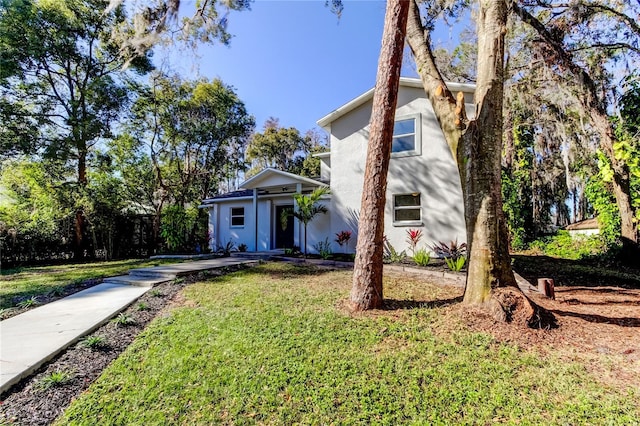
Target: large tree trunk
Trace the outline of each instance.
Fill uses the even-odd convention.
[[[350,303],[353,310],[367,310],[381,307],[383,302],[383,287],[382,282],[383,258],[384,211],[386,198],[387,176],[389,165],[396,107],[408,11],[411,2],[407,0],[388,0],[387,5],[381,51],[379,60],[370,126],[370,132],[358,228],[359,232],[357,244]]]
[[[507,5],[505,0],[481,0],[478,15],[478,75],[475,95],[476,117],[473,121],[466,118],[464,107],[464,97],[461,92],[455,98],[447,88],[435,63],[430,44],[430,34],[423,26],[417,4],[414,0],[409,15],[407,35],[426,94],[432,104],[446,140],[457,163],[462,184],[469,251],[469,265],[464,300],[466,304],[480,304],[502,319],[520,319],[529,326],[545,326],[553,323],[553,318],[545,314],[518,289],[511,266],[508,248],[508,236],[502,208],[500,169],[503,128],[502,113],[503,93],[504,37],[506,31]]]
[[[477,18],[478,34],[478,71],[475,95],[476,105],[476,119],[471,122],[463,138],[462,150],[458,150],[458,164],[464,164],[463,183],[465,195],[465,210],[470,251],[467,281],[464,299],[465,303],[487,303],[491,298],[493,288],[517,285],[512,271],[508,249],[508,237],[502,208],[501,187],[501,158],[503,131],[503,98],[504,36],[506,32],[507,10],[506,1],[482,0]]]
[[[630,174],[628,165],[623,160],[616,158],[613,146],[616,140],[611,123],[602,102],[598,98],[596,84],[588,73],[573,60],[571,54],[566,50],[561,40],[544,26],[537,18],[521,7],[517,2],[512,2],[512,11],[536,31],[549,48],[553,50],[555,54],[553,60],[573,74],[576,85],[581,92],[580,98],[585,111],[592,117],[592,121],[600,136],[600,146],[610,160],[613,172],[612,186],[617,205],[619,209],[621,220],[621,236],[627,253],[638,252],[638,227],[634,220],[635,214],[631,200],[630,187]]]

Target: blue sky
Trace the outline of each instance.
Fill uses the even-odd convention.
[[[188,54],[184,56],[181,64],[172,64],[185,77],[205,76],[209,78],[219,77],[224,82],[233,86],[251,114],[256,117],[256,127],[259,132],[265,120],[271,116],[278,117],[282,126],[293,126],[303,132],[316,126],[316,121],[325,115],[374,86],[386,4],[384,1],[345,1],[345,8],[340,19],[326,7],[324,1],[312,0],[282,1],[258,0],[253,3],[250,11],[230,13],[228,31],[234,35],[229,46],[209,45],[200,47],[196,70]],[[444,31],[439,43],[447,44],[453,35]],[[406,66],[403,75],[414,76],[411,66]]]

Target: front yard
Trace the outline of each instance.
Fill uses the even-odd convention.
[[[150,260],[131,259],[127,260],[72,264],[65,264],[50,266],[30,267],[0,270],[0,310],[2,310],[1,319],[18,313],[26,308],[30,308],[36,305],[49,302],[100,282],[102,278],[124,274],[133,268],[139,268],[169,263],[173,263],[177,261],[164,259]]]
[[[56,423],[80,425],[111,424],[414,424],[632,424],[640,418],[637,359],[627,358],[619,352],[591,352],[570,336],[576,329],[506,333],[501,336],[472,331],[476,321],[487,323],[488,319],[469,319],[469,313],[460,310],[461,289],[389,274],[385,286],[388,309],[353,316],[343,307],[350,287],[350,272],[332,272],[308,267],[273,263],[187,286],[179,306],[160,315],[67,411]],[[625,330],[631,339],[639,337],[637,328]]]

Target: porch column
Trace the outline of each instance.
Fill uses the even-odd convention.
[[[253,202],[254,222],[254,251],[258,252],[258,189],[254,187],[253,192]]]
[[[304,253],[306,249],[303,247],[304,241],[301,237],[300,225],[300,221],[294,217],[294,245],[296,241],[301,249]],[[296,193],[302,193],[302,184],[297,182],[296,187]],[[294,198],[294,210],[297,210],[297,203]]]

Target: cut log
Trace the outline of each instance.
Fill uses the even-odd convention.
[[[538,291],[548,298],[555,300],[554,280],[550,278],[538,278]]]

